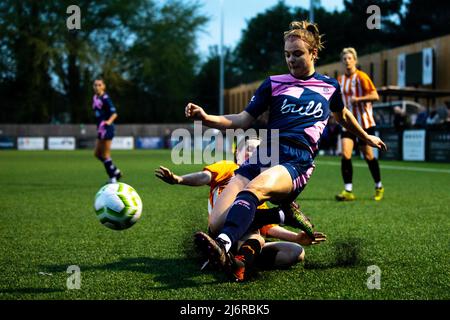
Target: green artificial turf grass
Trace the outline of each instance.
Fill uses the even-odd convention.
[[[208,187],[169,186],[154,177],[153,170],[161,164],[180,174],[201,170],[201,165],[172,165],[169,151],[112,151],[113,159],[124,174],[123,182],[132,185],[141,196],[144,206],[141,221],[126,231],[109,230],[98,222],[93,207],[94,195],[107,180],[103,165],[94,158],[91,151],[54,152],[0,151],[0,179],[3,191],[0,198],[0,299],[294,299],[450,299],[450,221],[450,164],[381,161],[382,179],[386,190],[384,201],[373,202],[373,182],[364,161],[354,159],[354,191],[358,201],[350,203],[337,203],[333,196],[341,191],[340,158],[318,156],[316,169],[305,190],[298,199],[303,211],[312,218],[317,230],[325,232],[329,239],[325,244],[306,248],[306,261],[287,270],[261,271],[248,282],[240,284],[228,282],[224,275],[212,271],[200,272],[200,264],[192,245],[192,233],[198,230],[206,230]],[[377,265],[381,271],[381,290],[368,290],[367,285],[367,267]],[[68,290],[66,285],[69,265],[78,265],[81,271],[81,289]],[[438,171],[416,171],[424,168]]]

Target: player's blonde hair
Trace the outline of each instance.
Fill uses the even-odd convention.
[[[311,51],[315,49],[318,51],[322,50],[324,48],[322,38],[323,35],[320,34],[319,29],[317,24],[311,23],[306,20],[301,21],[292,21],[289,26],[289,30],[284,32],[284,41],[286,41],[292,37],[296,37],[299,38],[305,42],[310,46]],[[318,59],[318,57],[315,58]]]
[[[352,47],[347,47],[342,50],[340,56],[342,61],[343,56],[346,54],[352,54],[356,62],[357,60],[358,62],[357,54],[356,50]]]

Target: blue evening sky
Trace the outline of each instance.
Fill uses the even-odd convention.
[[[241,35],[241,30],[246,27],[248,20],[260,13],[275,5],[279,0],[223,0],[224,16],[224,46],[235,47]],[[209,46],[219,45],[220,41],[220,0],[200,0],[199,2],[203,5],[201,11],[204,14],[210,17],[210,21],[206,26],[206,32],[200,32],[198,38],[199,50],[203,57],[207,55]],[[336,9],[340,11],[344,9],[343,0],[321,0],[321,5],[329,11]],[[284,0],[289,7],[298,7],[309,8],[310,0]]]

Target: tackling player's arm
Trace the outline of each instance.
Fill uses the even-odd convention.
[[[205,125],[212,128],[220,129],[227,129],[229,128],[234,129],[238,128],[247,129],[252,123],[254,119],[248,112],[244,111],[238,114],[231,114],[220,116],[207,114],[201,107],[192,103],[188,103],[185,109],[185,113],[186,117],[195,120],[199,120],[203,121]]]
[[[369,145],[377,148],[383,151],[385,151],[387,148],[383,141],[379,138],[375,136],[370,135],[365,132],[359,124],[356,119],[350,111],[345,107],[339,111],[333,111],[333,115],[339,124],[341,124],[346,129],[364,141]]]
[[[175,174],[169,169],[162,166],[155,170],[155,176],[165,182],[169,184],[176,184],[192,186],[203,186],[208,184],[211,182],[212,176],[211,172],[205,170],[188,174],[181,176]]]

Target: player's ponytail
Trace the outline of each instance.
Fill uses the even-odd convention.
[[[301,39],[306,42],[310,46],[311,50],[317,49],[318,52],[324,48],[322,38],[323,35],[320,34],[319,29],[317,24],[311,23],[308,21],[304,20],[302,21],[292,21],[289,26],[289,30],[284,33],[284,40],[286,41],[292,37],[296,37]],[[318,57],[315,58],[318,59]]]

